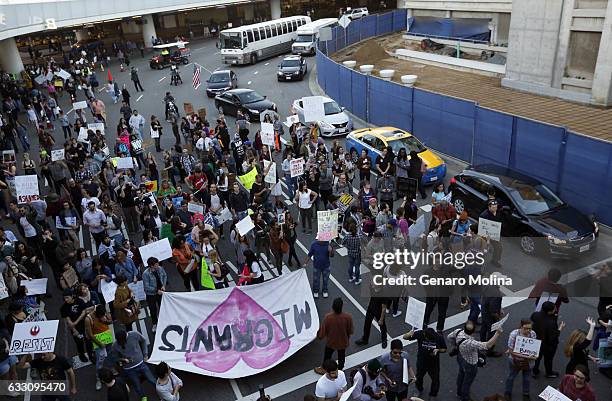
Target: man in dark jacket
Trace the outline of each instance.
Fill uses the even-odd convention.
[[[542,359],[544,359],[544,364],[547,378],[557,378],[560,373],[553,371],[553,361],[559,341],[560,332],[565,326],[565,322],[557,323],[556,307],[553,302],[547,301],[542,304],[541,310],[533,313],[531,317],[533,324],[533,329],[536,333],[538,339],[542,341],[539,356],[535,362],[532,372],[534,377],[539,376],[539,366]]]
[[[480,214],[480,218],[481,218],[501,223],[503,224],[503,217],[498,210],[498,204],[496,200],[490,200],[488,203],[488,208]],[[490,242],[493,248],[493,254],[492,265],[498,267],[502,267],[500,262],[502,253],[502,245],[500,241],[490,240]]]

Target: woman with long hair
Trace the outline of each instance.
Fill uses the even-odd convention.
[[[177,235],[172,242],[172,255],[178,271],[182,278],[185,286],[189,292],[192,284],[195,291],[199,290],[198,263],[194,256],[194,251],[190,244],[186,242],[185,237],[181,235]]]
[[[308,226],[309,232],[312,232],[312,218],[313,220],[312,206],[318,195],[317,193],[309,189],[305,181],[300,182],[298,191],[295,196],[295,202],[297,203],[302,221],[302,232],[306,232],[306,226]]]
[[[245,263],[248,267],[249,274],[241,274],[240,277],[244,279],[251,279],[247,284],[256,284],[264,282],[264,277],[262,272],[261,267],[254,252],[250,250],[244,251]]]
[[[566,357],[570,358],[565,370],[565,374],[573,374],[574,371],[577,365],[584,365],[588,369],[588,361],[590,360],[596,362],[599,360],[589,354],[589,347],[593,337],[596,322],[593,318],[589,317],[585,320],[589,326],[588,332],[584,332],[583,330],[579,329],[574,330],[570,335],[567,341],[564,349],[564,353]]]

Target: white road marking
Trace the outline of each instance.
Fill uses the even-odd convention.
[[[167,76],[166,76],[162,77],[162,78],[158,80],[158,82],[162,82],[163,80],[167,78]]]
[[[270,64],[271,63],[267,62],[264,64],[266,66]]]
[[[247,84],[247,85],[251,85],[252,81],[248,81]]]
[[[293,203],[293,202],[289,200],[285,200],[285,204],[288,205],[292,205]]]
[[[136,102],[138,102],[140,100],[142,100],[140,99],[144,96],[142,95],[141,95],[137,98]]]
[[[230,382],[230,385],[235,395],[236,399],[240,399],[243,397],[238,385],[235,379],[232,379],[228,382]]]
[[[254,75],[257,75],[258,73],[258,71],[256,71],[255,70]]]
[[[68,110],[66,114],[68,115],[69,114],[73,111],[75,110],[72,108],[69,110]]]

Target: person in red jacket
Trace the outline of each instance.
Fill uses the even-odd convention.
[[[573,401],[595,401],[596,397],[590,384],[588,383],[589,379],[588,371],[584,365],[577,365],[573,375],[564,375],[559,386],[558,390]]]
[[[332,312],[327,313],[323,320],[317,335],[321,339],[326,338],[326,344],[324,354],[323,361],[330,359],[336,350],[338,354],[338,369],[341,370],[344,368],[346,351],[349,345],[350,336],[354,333],[354,328],[352,316],[348,313],[342,311],[344,301],[340,298],[335,298],[332,304]],[[326,373],[325,369],[321,366],[314,368],[315,373],[322,375]]]

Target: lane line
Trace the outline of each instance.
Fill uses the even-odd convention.
[[[258,73],[258,71],[256,71],[255,70],[254,75],[257,75]]]
[[[247,84],[247,85],[251,85],[252,81],[248,81]]]
[[[267,66],[271,63],[267,62],[263,65]]]
[[[143,96],[142,94],[137,98],[136,102],[140,101]]]
[[[167,78],[167,76],[166,76],[162,77],[162,78],[157,81],[160,82],[161,82]]]
[[[229,379],[230,385],[235,395],[236,399],[241,399],[243,396],[235,379],[231,379],[230,381]]]

